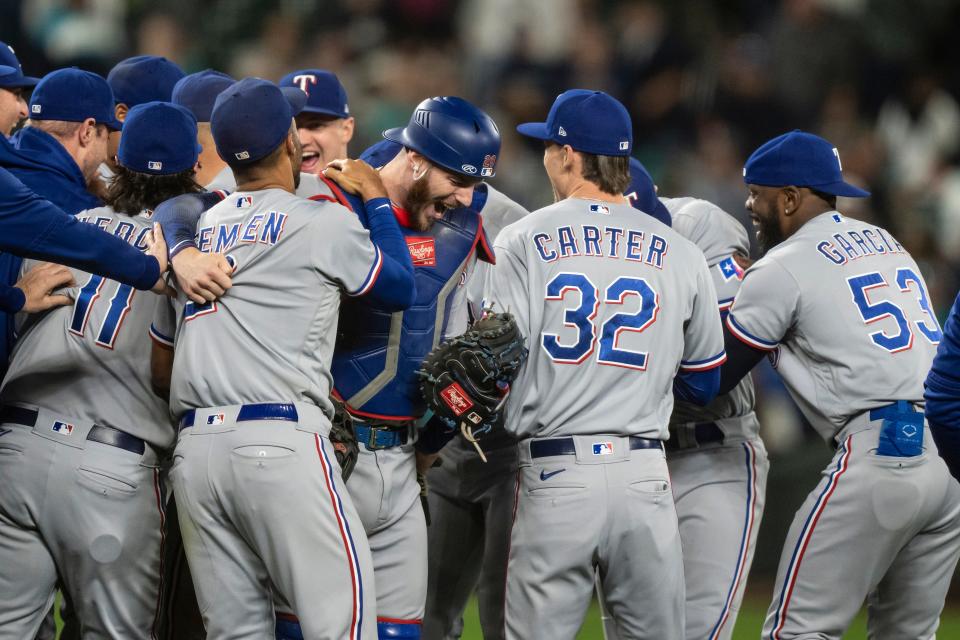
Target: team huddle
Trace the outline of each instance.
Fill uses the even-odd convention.
[[[604,92],[576,89],[559,94],[543,122],[521,124],[516,132],[543,143],[543,164],[556,200],[531,213],[486,182],[500,171],[501,131],[485,111],[457,96],[428,97],[381,141],[351,159],[347,147],[356,125],[338,77],[321,69],[294,70],[278,83],[208,71],[187,75],[166,59],[142,55],[119,63],[107,79],[73,68],[29,79],[3,45],[0,91],[33,87],[21,130],[0,140],[0,166],[41,197],[109,239],[115,255],[157,262],[110,270],[90,258],[61,267],[0,254],[11,288],[5,347],[11,347],[0,395],[0,639],[50,638],[55,592],[62,592],[63,638],[458,639],[468,599],[476,594],[484,638],[573,639],[595,592],[603,608],[606,639],[730,639],[747,583],[764,506],[768,468],[749,372],[766,356],[808,420],[836,454],[797,513],[784,544],[762,638],[840,638],[865,601],[874,638],[934,638],[960,547],[960,478],[955,321],[940,329],[919,265],[888,231],[839,213],[836,198],[870,196],[843,180],[839,151],[821,137],[796,130],[772,139],[753,152],[743,165],[746,201],[764,256],[753,262],[747,229],[715,204],[691,197],[659,197],[650,175],[634,158],[631,119],[623,105]]]

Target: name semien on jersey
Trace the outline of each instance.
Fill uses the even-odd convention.
[[[225,251],[237,244],[250,244],[259,243],[269,245],[275,245],[283,235],[287,214],[275,211],[255,214],[245,221],[202,227],[198,230],[197,237],[198,250],[205,253]]]
[[[891,236],[879,227],[865,227],[858,230],[844,230],[833,234],[827,239],[820,241],[816,246],[818,252],[833,264],[838,265],[843,265],[850,261],[867,256],[880,255],[899,255],[905,253],[904,248]]]
[[[567,225],[557,227],[553,233],[539,232],[529,238],[542,261],[548,263],[567,258],[583,257],[611,258],[644,263],[662,270],[669,247],[668,241],[658,234],[606,225]]]

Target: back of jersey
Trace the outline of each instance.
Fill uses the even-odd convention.
[[[666,439],[668,421],[673,407],[672,380],[681,366],[690,371],[715,367],[723,361],[723,340],[715,292],[702,252],[664,224],[625,205],[569,198],[530,215],[502,231],[495,245],[497,264],[488,282],[487,298],[497,303],[497,309],[512,311],[528,341],[530,356],[514,386],[507,410],[507,429],[521,437],[590,434],[636,435]]]
[[[198,225],[198,247],[205,252],[225,252],[236,265],[231,289],[217,302],[206,305],[185,304],[177,329],[175,362],[171,386],[171,408],[177,415],[191,408],[245,403],[311,401],[332,413],[328,396],[331,384],[330,367],[342,289],[353,294],[364,293],[378,273],[381,257],[354,213],[335,203],[306,201],[278,188],[261,191],[235,193],[203,214]]]
[[[807,222],[798,232],[771,250],[748,270],[727,320],[732,333],[756,348],[773,350],[773,362],[798,405],[824,438],[832,438],[853,415],[899,400],[922,403],[924,380],[942,335],[917,264],[887,230],[828,211]]]
[[[23,327],[0,395],[3,402],[19,402],[43,407],[69,418],[74,418],[116,428],[141,438],[160,448],[172,446],[174,433],[165,402],[152,393],[150,381],[150,351],[149,326],[162,297],[95,275],[72,269],[76,284],[68,293],[75,300],[73,305],[58,308],[41,315],[29,317]],[[152,221],[144,214],[133,217],[116,213],[105,207],[83,212],[77,216],[143,249]],[[28,269],[36,263],[29,260],[23,267]]]

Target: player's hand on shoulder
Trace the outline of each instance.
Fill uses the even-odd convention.
[[[74,300],[68,295],[52,293],[58,289],[76,285],[71,271],[65,266],[46,262],[42,262],[28,271],[14,285],[24,293],[25,301],[22,311],[33,313],[71,304]]]
[[[387,191],[383,184],[378,171],[362,160],[350,159],[337,159],[329,162],[323,172],[326,177],[334,181],[342,188],[349,192],[359,195],[365,202],[371,199],[381,197],[387,197]]]
[[[232,285],[231,275],[233,271],[233,267],[224,255],[219,253],[203,253],[195,248],[190,247],[182,250],[172,259],[172,268],[180,288],[192,302],[202,304],[213,301],[223,296]]]

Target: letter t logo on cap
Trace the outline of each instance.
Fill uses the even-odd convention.
[[[312,74],[305,74],[299,75],[293,77],[293,82],[298,85],[303,92],[309,95],[308,84],[316,84],[317,82],[316,76]]]

